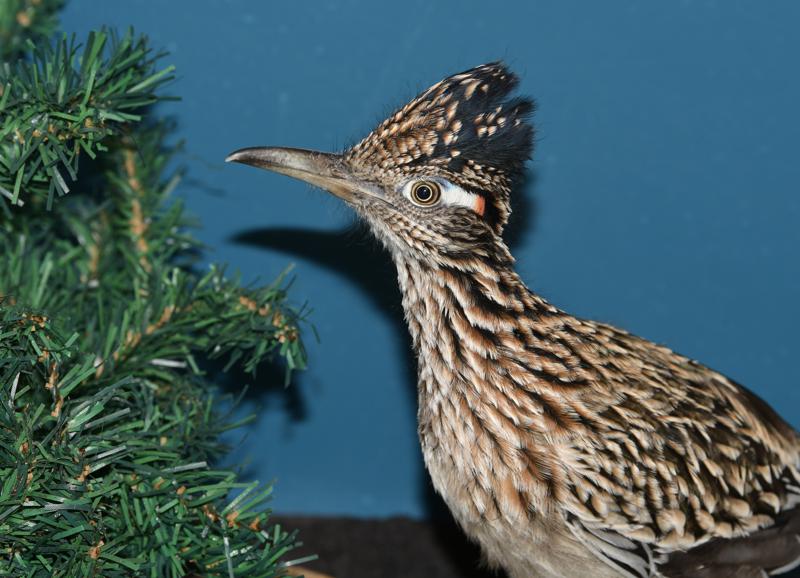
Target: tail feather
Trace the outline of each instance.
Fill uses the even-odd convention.
[[[774,525],[744,537],[729,539],[716,539],[686,552],[673,553],[661,569],[665,577],[672,578],[763,578],[784,574],[800,566],[800,506],[779,515]]]

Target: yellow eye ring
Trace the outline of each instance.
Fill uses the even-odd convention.
[[[441,188],[436,182],[430,181],[419,181],[413,184],[410,193],[411,200],[417,205],[427,207],[432,206],[438,203],[441,197]]]

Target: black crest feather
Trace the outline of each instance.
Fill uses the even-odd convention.
[[[384,121],[364,139],[347,152],[348,158],[353,162],[378,168],[389,173],[417,174],[435,172],[470,190],[486,196],[488,217],[499,233],[510,214],[509,195],[511,188],[523,171],[525,162],[531,156],[533,144],[533,126],[528,122],[535,105],[529,99],[508,97],[518,83],[518,78],[499,62],[482,65],[446,78],[423,92]]]

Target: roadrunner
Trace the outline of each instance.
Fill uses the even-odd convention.
[[[405,314],[418,360],[419,437],[432,482],[466,533],[480,544],[490,564],[503,567],[512,578],[569,577],[759,578],[787,572],[800,563],[800,436],[762,400],[730,379],[671,350],[606,324],[572,317],[529,290],[514,270],[514,260],[501,236],[510,213],[510,194],[532,152],[531,100],[510,97],[518,79],[498,62],[445,78],[402,107],[357,144],[340,155],[273,146],[241,149],[226,159],[292,176],[327,190],[353,207],[387,249],[396,265]]]

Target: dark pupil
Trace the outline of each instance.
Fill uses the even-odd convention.
[[[416,195],[419,201],[426,202],[430,200],[433,195],[433,191],[429,186],[425,185],[420,185],[416,191]]]

